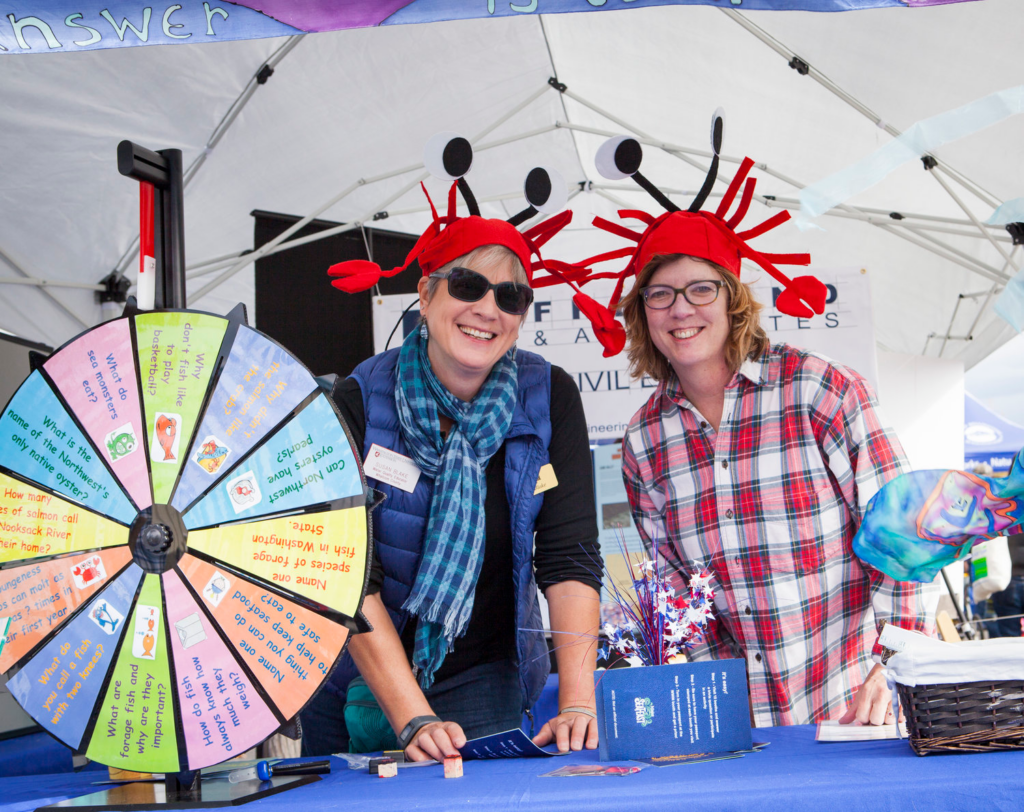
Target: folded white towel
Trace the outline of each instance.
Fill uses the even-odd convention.
[[[887,661],[887,676],[890,681],[910,686],[988,681],[1024,680],[1024,638],[1003,638],[955,643],[949,643],[888,624],[884,627],[879,641],[881,645],[895,652]]]

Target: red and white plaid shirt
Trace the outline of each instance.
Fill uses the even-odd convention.
[[[712,570],[717,621],[710,626],[707,641],[690,653],[693,659],[741,657],[745,659],[756,726],[805,724],[839,717],[870,670],[878,623],[883,619],[909,629],[925,631],[927,609],[937,601],[937,588],[896,581],[861,563],[852,553],[852,540],[870,499],[883,484],[907,469],[899,440],[880,423],[875,395],[860,375],[814,354],[778,344],[759,360],[745,362],[727,387],[718,434],[683,394],[676,378],[662,383],[632,420],[623,441],[623,474],[636,525],[649,549],[654,542],[662,559],[688,575],[704,564]]]

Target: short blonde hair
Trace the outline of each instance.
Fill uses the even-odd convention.
[[[466,267],[472,270],[473,264],[477,262],[484,263],[497,262],[504,259],[511,261],[512,273],[512,281],[517,285],[530,286],[529,279],[521,261],[517,254],[504,245],[490,244],[479,247],[464,255],[449,262],[433,273],[448,273],[453,267]],[[432,276],[428,278],[427,297],[428,302],[432,298],[441,279]]]
[[[477,262],[485,263],[496,262],[506,259],[511,262],[512,280],[515,284],[530,287],[529,277],[518,255],[506,246],[495,244],[490,244],[479,247],[464,255],[449,262],[434,272],[446,274],[455,267],[466,267],[472,270],[472,265]],[[428,278],[427,285],[427,302],[431,301],[442,279],[431,274]],[[521,324],[525,321],[529,311],[521,315]],[[426,320],[421,312],[419,323],[424,324]]]
[[[746,359],[759,357],[767,351],[770,341],[760,323],[760,312],[763,306],[755,300],[747,286],[728,270],[706,259],[680,254],[654,256],[639,273],[632,288],[619,304],[624,317],[629,344],[627,352],[631,374],[637,378],[647,375],[658,381],[666,381],[674,374],[668,360],[654,344],[648,327],[645,308],[641,291],[661,266],[686,257],[706,264],[717,272],[724,283],[729,299],[727,312],[730,318],[730,331],[725,348],[725,358],[730,369],[735,372]]]

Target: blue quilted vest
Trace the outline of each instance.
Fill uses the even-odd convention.
[[[550,403],[551,366],[538,355],[519,350],[515,356],[518,369],[518,400],[506,440],[505,485],[512,526],[515,629],[541,629],[541,619],[533,566],[534,523],[543,502],[543,495],[533,495],[541,467],[549,462],[548,449],[551,438]],[[400,635],[410,616],[401,607],[410,593],[418,570],[433,488],[433,480],[422,474],[412,494],[369,477],[367,483],[387,496],[384,503],[373,512],[373,538],[385,575],[380,595]],[[402,436],[394,398],[399,347],[366,360],[351,373],[362,389],[366,423],[363,459],[373,444],[410,456]],[[533,707],[543,688],[550,670],[547,643],[540,632],[516,631],[516,655],[524,701],[524,710]],[[347,651],[324,688],[344,696],[349,681],[359,673]],[[476,589],[487,589],[487,585],[479,582]]]

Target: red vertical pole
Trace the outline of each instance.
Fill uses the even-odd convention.
[[[137,295],[138,306],[144,310],[152,310],[155,304],[156,276],[154,214],[154,187],[149,183],[140,181],[140,262]]]

